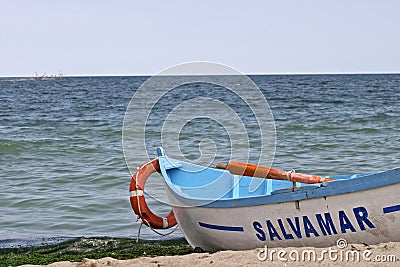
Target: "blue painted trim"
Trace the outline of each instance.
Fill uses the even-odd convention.
[[[158,157],[160,157],[164,156],[164,151],[162,147],[157,147],[157,153]]]
[[[199,225],[202,227],[210,229],[218,230],[229,231],[240,232],[244,232],[244,228],[243,227],[235,226],[227,226],[217,225],[209,224],[201,222],[199,222]]]
[[[383,208],[383,212],[384,214],[391,213],[393,212],[400,211],[400,205],[393,205],[395,206],[391,206]]]

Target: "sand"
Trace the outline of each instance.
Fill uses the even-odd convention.
[[[265,248],[243,251],[222,251],[214,253],[196,253],[180,256],[171,256],[143,257],[127,260],[119,260],[107,257],[102,259],[85,259],[80,262],[57,262],[45,266],[50,267],[91,267],[114,266],[316,266],[400,266],[400,242],[391,242],[377,245],[366,246],[364,245],[347,245],[347,247],[340,249],[336,246],[328,248],[314,248],[312,247],[300,248]],[[25,267],[41,266],[39,265],[22,265]],[[268,258],[266,257],[265,250],[268,254]]]

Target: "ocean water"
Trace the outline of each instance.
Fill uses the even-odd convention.
[[[129,186],[131,175],[125,161],[122,144],[122,130],[125,112],[134,93],[148,77],[68,77],[55,81],[41,81],[6,78],[0,78],[0,247],[20,242],[27,244],[34,240],[57,240],[61,238],[85,236],[136,237],[139,225],[129,203]],[[268,101],[274,118],[276,130],[276,150],[273,164],[275,168],[320,175],[371,172],[399,167],[400,155],[400,75],[382,75],[270,75],[250,76]],[[232,107],[250,130],[251,157],[257,157],[260,136],[249,108],[234,95],[208,84],[197,83],[184,86],[167,95],[153,107],[146,134],[146,146],[155,156],[155,147],[160,145],[160,130],[168,113],[181,103],[197,97],[212,97]],[[199,141],[212,140],[216,147],[217,155],[215,161],[226,161],[231,147],[230,139],[236,139],[225,132],[223,126],[203,117],[188,122],[181,130],[179,135],[181,149],[189,159],[199,157]],[[161,180],[152,180],[148,190],[161,198],[165,196]],[[166,214],[170,208],[152,198],[148,198],[149,205],[157,213]],[[144,226],[140,237],[150,239],[158,239],[157,235]],[[127,165],[137,166],[142,159],[137,159]],[[177,237],[183,236],[178,230],[171,235]],[[211,107],[211,112],[218,113],[218,106]],[[235,146],[236,152],[241,153],[241,146]],[[220,77],[230,82],[234,77]]]

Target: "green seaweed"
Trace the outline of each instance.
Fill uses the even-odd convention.
[[[130,259],[145,256],[182,255],[192,253],[195,251],[184,239],[178,239],[158,241],[139,240],[139,242],[133,239],[127,238],[110,238],[106,237],[88,238],[81,237],[76,239],[67,241],[54,245],[46,245],[37,247],[25,248],[6,248],[0,249],[0,267],[15,266],[26,264],[33,264],[44,265],[60,261],[71,261],[80,262],[83,258],[98,259],[106,257],[111,257],[117,259]]]

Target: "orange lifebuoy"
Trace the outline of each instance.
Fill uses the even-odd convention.
[[[144,192],[145,183],[150,175],[155,172],[160,172],[160,168],[158,159],[155,159],[140,166],[137,171],[132,177],[130,185],[130,202],[134,212],[138,217],[142,219],[143,223],[155,229],[166,229],[174,226],[177,224],[176,219],[172,210],[166,217],[161,217],[154,214],[150,209],[145,201]]]

